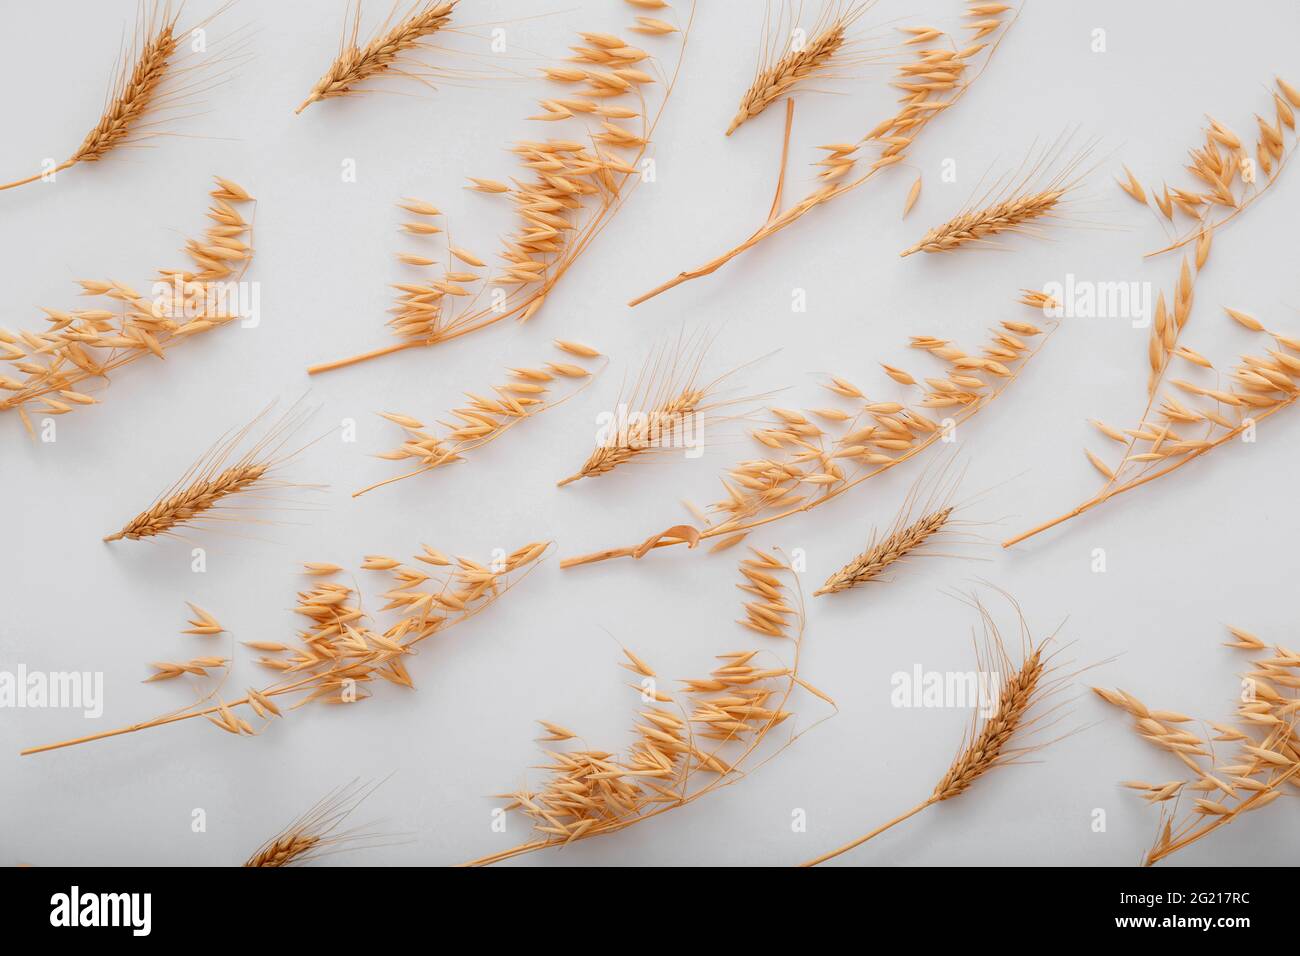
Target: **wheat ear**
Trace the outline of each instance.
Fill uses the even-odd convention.
[[[314,102],[361,92],[356,85],[381,74],[402,73],[400,65],[408,53],[421,47],[423,39],[442,30],[451,22],[451,15],[458,0],[417,0],[403,20],[386,30],[382,28],[363,48],[357,45],[360,22],[360,0],[357,0],[350,29],[346,26],[338,55],[316,84],[307,98],[294,111],[299,114]]]
[[[993,237],[1012,232],[1036,234],[1036,227],[1048,220],[1058,218],[1067,195],[1077,187],[1086,173],[1078,174],[1078,167],[1091,148],[1087,147],[1055,173],[1044,180],[1038,171],[1059,161],[1069,139],[1063,139],[1043,153],[1024,176],[1003,186],[1001,179],[986,195],[1002,193],[995,201],[980,200],[977,207],[967,209],[943,224],[929,230],[923,238],[899,255],[906,257],[918,252],[935,253],[951,251],[965,246],[984,245]]]
[[[843,591],[874,580],[889,567],[922,547],[935,535],[942,532],[954,509],[950,506],[925,515],[915,522],[891,533],[853,559],[830,576],[821,588],[813,592],[814,596]]]
[[[680,337],[660,350],[644,365],[627,401],[618,400],[614,414],[619,426],[612,429],[602,444],[594,449],[578,471],[556,483],[561,487],[586,478],[596,478],[655,452],[677,446],[694,424],[725,405],[734,404],[744,399],[714,400],[718,388],[738,369],[732,369],[707,382],[700,381],[700,371],[707,352],[708,340],[701,334],[689,340]],[[632,410],[627,421],[622,421],[621,411],[626,408]]]
[[[358,831],[336,832],[338,828],[383,781],[369,786],[365,786],[355,780],[327,794],[324,798],[255,851],[242,866],[260,868],[284,867],[303,864],[327,852],[335,852],[369,839],[367,835]]]
[[[295,405],[267,434],[231,463],[231,457],[269,410],[265,410],[246,426],[222,438],[150,507],[131,519],[118,531],[104,537],[105,543],[123,539],[134,540],[172,534],[179,528],[204,523],[238,520],[239,515],[222,508],[234,497],[289,486],[275,479],[274,473],[303,449],[285,452],[285,443],[314,411]]]
[[[855,848],[933,805],[963,795],[977,779],[998,767],[1014,762],[1021,756],[1046,745],[1016,745],[1016,738],[1029,732],[1047,714],[1031,715],[1029,711],[1057,689],[1064,679],[1051,679],[1044,652],[1050,637],[1035,645],[1030,643],[1021,618],[1025,654],[1020,665],[1000,689],[995,711],[981,723],[977,713],[959,752],[929,796],[914,807],[861,837],[834,850],[801,864],[805,867],[816,866]],[[978,600],[972,600],[983,620],[991,662],[999,668],[1011,669],[1010,661],[991,615]]]
[[[173,9],[171,2],[155,2],[147,7],[142,2],[135,42],[123,57],[121,67],[111,88],[101,117],[72,156],[51,170],[0,186],[2,190],[37,181],[81,163],[98,161],[113,149],[157,134],[144,120],[161,109],[176,109],[175,97],[192,91],[163,92],[162,86],[177,73],[176,56],[185,30],[178,27],[180,8]]]
[[[842,10],[836,1],[828,6],[813,37],[798,49],[791,49],[768,66],[761,61],[756,77],[741,99],[736,113],[725,133],[728,137],[743,124],[761,113],[778,100],[808,80],[826,76],[835,58],[846,48],[848,27],[867,9],[869,3]],[[779,25],[776,32],[779,43],[785,36]],[[765,49],[764,61],[769,62],[769,51]]]

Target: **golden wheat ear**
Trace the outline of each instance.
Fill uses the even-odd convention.
[[[961,796],[981,777],[995,769],[1015,763],[1055,741],[1034,741],[1032,736],[1057,723],[1059,705],[1044,706],[1046,701],[1070,682],[1078,673],[1059,674],[1048,648],[1055,634],[1036,642],[1029,633],[1019,607],[1008,595],[1004,595],[1014,608],[1020,627],[1021,661],[1017,666],[1007,649],[993,616],[977,596],[967,600],[980,614],[984,636],[983,649],[977,645],[977,673],[981,699],[973,709],[971,724],[954,759],[928,797],[912,808],[853,841],[802,864],[806,867],[816,866],[853,849],[936,804]],[[996,700],[986,704],[983,698],[996,688]]]
[[[971,525],[958,516],[964,504],[954,500],[963,473],[948,474],[951,457],[933,475],[928,467],[909,490],[892,523],[884,533],[873,531],[867,547],[830,575],[821,588],[813,592],[813,597],[837,593],[875,582],[880,583],[887,580],[883,575],[909,559],[918,556],[952,557],[957,555],[935,550],[935,546],[945,541],[960,544],[979,542],[979,537],[962,529]]]
[[[1072,155],[1067,152],[1071,138],[1068,134],[1042,150],[1033,150],[1020,168],[997,179],[989,188],[949,221],[928,231],[922,239],[899,254],[904,257],[920,252],[939,253],[963,248],[996,246],[995,238],[1005,234],[1018,233],[1041,239],[1047,226],[1065,219],[1068,211],[1067,204],[1090,170],[1080,168],[1096,146],[1095,142],[1088,143]]]
[[[411,55],[428,46],[425,40],[448,27],[458,0],[416,0],[404,17],[390,27],[392,14],[363,47],[358,45],[362,4],[358,0],[352,9],[350,23],[346,21],[338,54],[306,98],[295,110],[295,114],[300,114],[313,103],[327,99],[368,92],[359,85],[380,76],[400,76],[421,78],[413,69],[425,66]]]
[[[803,8],[787,1],[783,5],[783,12],[774,24],[769,16],[765,22],[761,53],[754,80],[741,98],[737,110],[726,131],[728,137],[747,121],[759,115],[780,98],[817,80],[836,77],[850,64],[869,59],[869,55],[855,49],[856,42],[850,35],[851,28],[873,4],[874,0],[846,5],[840,0],[828,0],[812,29],[805,34],[797,22]],[[789,39],[795,35],[804,41],[796,45]]]
[[[315,411],[298,402],[259,439],[243,452],[236,454],[269,411],[269,407],[246,425],[222,437],[174,484],[157,499],[153,505],[130,520],[117,532],[104,537],[105,543],[123,539],[136,540],[164,535],[176,535],[179,528],[201,526],[212,527],[218,524],[251,520],[238,506],[231,507],[235,500],[259,500],[273,508],[278,499],[267,499],[262,492],[302,486],[280,480],[278,473],[280,469],[304,450],[305,446],[286,451],[286,444]]]
[[[209,68],[217,60],[186,62],[192,53],[185,45],[187,35],[204,28],[230,5],[224,6],[211,16],[190,27],[182,28],[179,23],[181,10],[167,0],[140,3],[133,40],[121,53],[115,80],[109,89],[101,117],[72,155],[53,169],[0,186],[4,190],[46,178],[80,163],[96,162],[118,148],[134,145],[166,133],[161,127],[195,105],[193,97],[206,90],[206,82],[194,74]]]
[[[301,865],[330,854],[377,845],[385,845],[379,836],[361,829],[342,831],[338,829],[348,818],[384,781],[366,785],[354,780],[329,793],[316,804],[256,850],[242,866],[246,867],[265,868]]]
[[[727,379],[745,366],[732,368],[708,380],[702,374],[711,336],[699,334],[691,336],[679,336],[653,353],[644,364],[630,390],[619,395],[610,414],[612,427],[576,472],[556,483],[560,487],[585,479],[596,478],[637,461],[642,461],[670,450],[685,447],[728,417],[721,412],[749,401],[752,397],[724,396],[720,391]]]

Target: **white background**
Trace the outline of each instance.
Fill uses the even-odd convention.
[[[714,655],[752,644],[737,624],[736,558],[680,550],[564,572],[553,559],[487,613],[425,645],[411,666],[416,692],[386,686],[356,709],[305,708],[256,739],[238,739],[197,721],[24,759],[19,748],[131,723],[184,702],[183,687],[141,684],[149,662],[227,650],[182,634],[186,598],[211,610],[239,640],[286,640],[304,559],[356,566],[368,552],[407,557],[422,543],[479,558],[533,539],[556,538],[561,556],[630,543],[684,518],[678,500],[715,501],[719,469],[751,452],[740,429],[697,461],[666,460],[556,490],[591,449],[597,415],[649,350],[684,328],[717,331],[708,367],[719,371],[777,349],[738,381],[750,393],[789,386],[780,404],[818,407],[824,374],[844,375],[882,398],[898,394],[876,363],[928,370],[926,358],[904,348],[908,334],[948,336],[973,350],[999,319],[1033,319],[1014,297],[1063,276],[1173,286],[1177,260],[1140,258],[1166,240],[1159,223],[1112,185],[1122,161],[1147,182],[1186,183],[1181,167],[1207,111],[1250,139],[1275,71],[1300,83],[1295,3],[1030,3],[972,92],[917,139],[911,162],[814,214],[716,274],[629,311],[628,298],[740,241],[767,214],[779,145],[780,109],[722,136],[752,70],[764,6],[757,0],[706,0],[695,23],[677,91],[654,138],[658,180],[640,188],[535,319],[308,381],[305,365],[386,344],[387,283],[400,280],[397,198],[415,194],[444,208],[457,242],[488,255],[511,225],[507,203],[461,190],[465,175],[504,179],[515,173],[510,141],[562,132],[524,122],[547,87],[530,78],[335,100],[292,113],[336,50],[344,3],[241,0],[212,27],[213,37],[246,26],[252,55],[171,138],[0,196],[0,325],[39,328],[39,306],[76,307],[79,276],[148,284],[156,267],[182,265],[181,237],[200,234],[211,174],[230,176],[256,195],[261,327],[222,329],[118,375],[97,406],[60,419],[56,444],[30,442],[14,414],[1,421],[0,667],[104,672],[107,702],[98,722],[59,709],[0,712],[0,864],[237,864],[263,840],[339,783],[394,775],[355,816],[406,841],[333,861],[447,865],[526,840],[522,818],[504,835],[490,830],[491,795],[536,782],[535,717],[562,723],[610,751],[625,746],[636,701],[617,665],[621,641],[670,678],[704,675]],[[891,673],[972,668],[973,611],[950,595],[988,580],[1015,594],[1038,635],[1059,627],[1076,662],[1108,661],[1086,679],[1132,691],[1151,704],[1221,720],[1230,714],[1244,657],[1219,645],[1230,622],[1294,647],[1295,422],[1283,414],[1262,426],[1256,445],[1236,445],[1013,551],[965,549],[980,561],[922,560],[889,585],[811,601],[803,675],[837,698],[841,711],[746,781],[640,827],[520,861],[530,864],[791,864],[842,843],[922,799],[948,764],[968,720],[965,711],[891,708]],[[1069,721],[1083,731],[840,859],[854,864],[1136,864],[1154,836],[1158,815],[1117,782],[1176,779],[1181,770],[1078,685]],[[1080,448],[1099,445],[1087,417],[1129,427],[1144,405],[1146,333],[1121,320],[1069,320],[1018,382],[960,433],[967,494],[988,491],[968,513],[992,542],[1074,506],[1098,485]],[[208,573],[193,574],[185,542],[99,542],[173,480],[219,433],[309,389],[319,431],[355,418],[358,442],[322,441],[292,467],[295,479],[329,483],[319,511],[247,538],[207,536]],[[72,152],[94,120],[132,2],[2,3],[3,179],[18,178]],[[353,500],[350,491],[394,472],[369,456],[397,442],[380,409],[433,418],[510,365],[543,361],[555,336],[591,341],[613,357],[609,372],[586,393],[453,467]],[[1102,141],[1070,226],[993,251],[901,258],[896,253],[960,208],[985,170],[1014,167],[1034,145],[1073,129]],[[1289,170],[1274,191],[1218,237],[1185,342],[1227,365],[1248,343],[1221,314],[1227,304],[1297,332],[1293,223],[1300,189]],[[918,469],[877,478],[817,512],[767,528],[753,544],[806,549],[808,592],[890,519]],[[523,73],[562,56],[577,29],[620,30],[635,12],[621,3],[464,0],[461,24],[506,19],[512,67]],[[788,196],[806,192],[818,143],[854,140],[892,109],[887,68],[875,65],[798,101]],[[1294,859],[1295,842],[1276,837],[1297,811],[1288,799],[1175,856],[1171,863],[1275,864]],[[959,25],[957,2],[883,2],[864,21]],[[918,206],[901,222],[902,200],[918,168],[926,181]],[[800,726],[825,713],[819,700],[802,698]],[[244,658],[231,687],[263,679]],[[207,833],[190,832],[192,809],[207,811]],[[1108,572],[1092,573],[1092,549],[1105,548]],[[808,312],[791,312],[793,289],[807,290]],[[793,809],[807,811],[807,833],[791,832]],[[358,182],[340,182],[346,158],[356,159]],[[1091,52],[1094,28],[1106,30],[1107,52]],[[946,158],[956,160],[957,183],[939,180]],[[1106,810],[1107,832],[1092,831],[1093,809]]]

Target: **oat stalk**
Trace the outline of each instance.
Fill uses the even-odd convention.
[[[656,549],[684,544],[693,549],[706,540],[720,548],[735,543],[757,528],[818,508],[857,486],[927,451],[997,398],[1045,344],[1056,325],[1044,330],[1032,324],[1007,320],[1001,323],[980,355],[968,354],[948,341],[926,336],[913,336],[911,346],[945,363],[948,375],[918,379],[898,368],[883,366],[891,380],[918,391],[921,397],[914,403],[872,400],[846,379],[834,377],[826,387],[836,395],[855,403],[856,410],[772,408],[773,423],[751,433],[773,455],[739,462],[722,480],[726,496],[712,507],[721,520],[693,525],[675,525],[634,545],[563,559],[562,569],[623,557],[641,558]],[[952,422],[943,426],[928,416],[940,409]]]
[[[799,731],[763,760],[755,760],[754,753],[775,728],[793,715],[785,707],[798,686],[834,706],[833,702],[799,677],[799,654],[804,634],[804,609],[796,575],[786,561],[773,553],[756,551],[746,564],[765,585],[788,620],[771,636],[792,642],[792,661],[788,666],[764,667],[755,660],[760,652],[752,650],[720,655],[720,665],[706,678],[684,681],[684,690],[675,696],[658,689],[656,672],[629,650],[623,665],[639,682],[630,685],[642,698],[635,728],[636,739],[625,755],[586,748],[561,753],[547,748],[549,779],[541,790],[510,793],[507,808],[529,818],[538,838],[469,862],[466,866],[483,866],[538,850],[563,847],[593,837],[616,833],[696,801],[707,794],[742,780],[808,731]],[[577,734],[559,725],[543,721],[547,742],[577,739]]]
[[[389,574],[392,580],[381,613],[396,612],[396,621],[381,629],[359,605],[356,588],[324,579],[338,575],[343,569],[327,562],[304,565],[306,574],[322,580],[299,594],[295,611],[309,622],[308,629],[298,633],[298,645],[262,640],[246,642],[249,648],[262,654],[257,663],[279,675],[276,681],[260,689],[249,687],[243,697],[227,700],[219,697],[220,684],[201,696],[195,704],[140,723],[24,750],[21,755],[36,754],[202,717],[221,730],[237,736],[256,736],[275,719],[285,715],[275,701],[286,696],[295,697],[291,710],[313,702],[347,706],[366,699],[368,686],[379,680],[409,689],[415,686],[404,662],[423,641],[479,614],[532,571],[549,548],[549,542],[529,543],[488,566],[466,558],[450,558],[427,546],[413,560],[433,569],[430,573],[383,555],[366,556],[362,569]]]
[[[1189,775],[1167,782],[1126,781],[1123,786],[1139,793],[1162,811],[1158,836],[1144,858],[1144,865],[1150,866],[1201,840],[1245,814],[1260,809],[1283,796],[1285,785],[1300,786],[1300,740],[1295,719],[1300,706],[1296,691],[1300,686],[1300,655],[1279,644],[1271,646],[1249,632],[1231,626],[1228,646],[1258,655],[1241,679],[1246,691],[1237,705],[1236,724],[1202,721],[1206,729],[1193,733],[1194,719],[1181,712],[1151,708],[1126,691],[1092,688],[1101,699],[1132,716],[1135,733],[1180,762]],[[1180,812],[1179,803],[1186,797],[1191,808]]]

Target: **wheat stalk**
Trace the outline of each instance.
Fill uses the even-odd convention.
[[[720,665],[705,678],[684,681],[683,701],[659,689],[657,675],[642,659],[625,649],[625,667],[639,682],[630,685],[641,697],[634,742],[624,755],[588,749],[560,753],[547,748],[549,779],[541,791],[522,790],[507,795],[507,810],[519,812],[531,821],[538,838],[469,862],[466,866],[483,866],[531,852],[616,833],[683,806],[742,779],[808,731],[794,733],[775,752],[756,762],[752,757],[771,731],[793,715],[785,709],[796,687],[804,688],[834,707],[834,702],[799,677],[799,654],[803,639],[804,609],[796,575],[789,563],[771,553],[755,551],[743,566],[762,576],[789,620],[777,635],[793,643],[793,660],[788,666],[764,667],[755,662],[758,650],[720,655]],[[542,721],[545,743],[575,739],[578,735],[558,724]]]
[[[643,171],[639,168],[676,81],[689,31],[689,19],[675,67],[664,80],[664,97],[653,112],[647,101],[646,88],[659,81],[646,69],[658,67],[649,53],[612,34],[583,33],[568,62],[542,70],[548,80],[563,87],[568,95],[541,100],[542,113],[530,119],[543,122],[574,121],[576,138],[518,142],[512,150],[531,178],[517,178],[511,183],[471,176],[470,190],[507,199],[516,206],[519,228],[507,238],[500,257],[505,265],[495,274],[463,273],[463,282],[443,273],[428,281],[397,283],[400,294],[390,326],[401,341],[344,359],[310,366],[309,374],[317,374],[411,349],[443,344],[512,317],[525,322],[539,312],[550,293],[621,208]],[[429,237],[443,230],[428,220],[439,215],[437,208],[426,203],[408,203],[403,207],[423,219],[403,225],[407,233]],[[449,256],[477,268],[484,266],[478,256],[461,257],[459,247],[449,247]],[[433,264],[430,257],[418,254],[401,258],[409,265]],[[650,28],[638,19],[638,28],[652,36],[667,32]],[[493,289],[491,305],[481,302]]]
[[[141,2],[135,38],[130,48],[124,51],[117,77],[109,90],[102,116],[72,155],[53,169],[0,186],[4,190],[46,178],[80,163],[98,161],[115,148],[135,143],[160,134],[146,119],[162,111],[179,109],[196,87],[192,84],[172,91],[166,84],[183,71],[176,65],[180,39],[189,31],[179,27],[180,8],[173,10],[170,0],[156,0],[148,4]],[[190,29],[202,28],[219,15],[220,11]]]
[[[1033,324],[1007,320],[995,329],[982,354],[969,354],[948,341],[928,336],[912,336],[911,347],[928,353],[947,366],[947,377],[932,376],[919,380],[906,371],[890,366],[882,367],[890,380],[920,392],[915,403],[873,400],[845,378],[833,377],[826,387],[834,394],[855,404],[855,410],[771,408],[773,422],[752,431],[752,437],[765,447],[765,456],[738,462],[722,480],[726,497],[711,507],[720,520],[702,526],[676,525],[635,545],[563,559],[562,569],[623,557],[641,558],[655,549],[686,544],[690,549],[707,540],[717,549],[736,543],[754,529],[821,506],[874,477],[908,461],[943,441],[951,428],[968,420],[1004,391],[1051,335]],[[952,421],[944,426],[928,416],[938,409]]]
[[[409,53],[422,47],[424,39],[446,28],[458,0],[416,0],[406,15],[391,28],[385,29],[387,22],[363,48],[357,45],[360,22],[360,0],[357,1],[350,30],[346,24],[338,55],[294,114],[299,114],[314,102],[361,92],[357,85],[379,75],[412,75],[399,68]]]
[[[253,200],[238,184],[217,177],[208,216],[212,221],[203,240],[189,240],[185,250],[195,265],[192,270],[170,269],[158,271],[158,282],[172,290],[168,296],[145,297],[120,281],[78,280],[84,294],[104,298],[106,307],[65,311],[45,309],[50,327],[42,332],[0,330],[0,359],[23,378],[0,374],[0,412],[16,410],[30,434],[34,432],[28,412],[50,416],[66,414],[81,406],[96,404],[98,400],[82,389],[91,378],[108,380],[110,372],[150,355],[161,359],[166,350],[190,338],[240,318],[223,295],[213,293],[224,280],[239,280],[252,262],[251,223],[243,219],[236,206]]]
[[[1297,785],[1296,775],[1300,768],[1300,742],[1295,715],[1300,706],[1295,691],[1299,684],[1300,655],[1278,644],[1271,647],[1250,632],[1231,627],[1227,628],[1233,639],[1225,646],[1266,655],[1251,662],[1253,668],[1243,676],[1243,684],[1251,693],[1243,694],[1237,708],[1238,726],[1211,721],[1206,723],[1215,732],[1211,742],[1187,729],[1194,719],[1177,711],[1151,709],[1135,696],[1124,691],[1092,688],[1101,699],[1132,716],[1137,734],[1181,762],[1192,776],[1157,784],[1127,780],[1123,786],[1140,792],[1145,800],[1161,807],[1161,824],[1155,842],[1143,860],[1147,867],[1198,841],[1241,816],[1272,803],[1283,795],[1283,784]],[[1179,818],[1178,801],[1189,794],[1192,807]],[[1235,745],[1236,752],[1227,756],[1214,743]]]
[[[1020,665],[1014,669],[991,615],[977,599],[974,603],[981,616],[991,662],[1012,675],[1002,684],[994,711],[982,722],[978,713],[972,718],[971,728],[956,756],[929,796],[911,809],[853,841],[801,864],[805,867],[816,866],[855,848],[933,805],[962,795],[982,776],[1046,745],[1017,743],[1018,739],[1031,732],[1048,713],[1031,714],[1032,710],[1062,686],[1068,678],[1051,678],[1044,652],[1051,636],[1034,645],[1024,630],[1024,620],[1020,617],[1024,655]]]
[[[1004,21],[1000,15],[1011,8],[1003,3],[971,3],[967,8],[974,44],[958,49],[924,48],[911,61],[900,65],[893,86],[903,92],[903,106],[857,141],[823,145],[821,185],[791,207],[781,210],[794,103],[789,99],[775,196],[767,218],[747,239],[702,266],[681,273],[629,302],[632,308],[686,282],[712,274],[737,257],[796,222],[811,211],[865,184],[882,170],[902,162],[917,135],[938,115],[957,103],[986,66],[1015,18]],[[946,36],[942,31],[926,26],[904,28],[907,44],[929,43]],[[864,158],[859,151],[869,144],[880,146],[881,152],[859,176],[852,177]],[[987,47],[982,66],[971,76],[970,66]],[[1000,35],[991,45],[978,41],[999,31]]]
[[[191,705],[140,723],[28,749],[22,755],[40,753],[202,717],[223,731],[238,736],[255,736],[275,719],[285,716],[274,699],[295,696],[294,709],[315,701],[339,705],[355,703],[368,697],[365,687],[379,680],[408,688],[415,686],[403,662],[426,639],[479,614],[526,576],[549,549],[549,542],[532,542],[487,566],[464,557],[450,558],[427,546],[413,560],[434,570],[426,571],[383,555],[368,555],[361,566],[364,570],[387,573],[392,580],[382,612],[397,612],[397,620],[383,629],[370,625],[371,617],[361,609],[355,588],[328,580],[343,570],[337,565],[317,561],[304,566],[305,573],[318,580],[309,590],[299,592],[295,612],[310,622],[307,630],[298,632],[299,646],[264,640],[246,642],[247,647],[262,654],[257,663],[277,674],[279,679],[260,689],[249,687],[242,697],[227,700],[219,695],[226,676]],[[263,722],[256,728],[249,717]]]
[[[130,520],[118,531],[103,538],[105,542],[127,539],[136,540],[163,535],[175,535],[177,528],[240,520],[242,514],[227,507],[233,499],[277,488],[295,487],[275,478],[276,471],[301,452],[301,448],[285,452],[284,445],[314,411],[295,405],[254,444],[232,461],[231,457],[270,410],[266,409],[245,426],[221,438],[175,483],[158,497],[153,505]]]
[[[1225,309],[1229,319],[1251,332],[1272,338],[1276,348],[1265,347],[1268,358],[1246,354],[1231,372],[1228,388],[1216,377],[1211,386],[1180,378],[1166,380],[1175,360],[1185,363],[1195,375],[1198,369],[1216,370],[1211,361],[1181,341],[1192,313],[1195,282],[1208,261],[1216,229],[1246,207],[1244,197],[1262,195],[1264,187],[1249,193],[1250,183],[1238,183],[1246,154],[1236,133],[1210,118],[1204,148],[1193,150],[1192,173],[1205,183],[1215,184],[1208,193],[1177,193],[1167,201],[1171,221],[1175,206],[1200,221],[1193,256],[1183,255],[1170,306],[1163,291],[1157,301],[1148,339],[1148,401],[1135,428],[1122,430],[1094,420],[1099,433],[1123,446],[1119,463],[1113,466],[1086,448],[1086,458],[1105,480],[1099,491],[1069,511],[1003,542],[1007,548],[1084,514],[1112,499],[1167,475],[1233,440],[1262,420],[1294,404],[1300,393],[1300,337],[1266,329],[1262,322],[1239,310]],[[1281,114],[1276,127],[1278,141],[1265,149],[1280,160],[1268,184],[1276,181],[1285,155],[1282,134],[1285,114]],[[1208,209],[1216,205],[1235,210],[1229,216],[1216,220]],[[1125,191],[1147,193],[1132,175]],[[1060,313],[1061,303],[1044,304],[1044,311]],[[1168,383],[1180,394],[1162,391]],[[1163,213],[1166,200],[1156,201]]]
[[[729,136],[743,124],[761,113],[778,100],[808,80],[828,76],[836,59],[846,50],[848,28],[870,7],[869,2],[845,8],[836,1],[827,5],[814,29],[812,38],[799,48],[792,48],[773,60],[776,51],[781,50],[785,33],[779,23],[775,32],[775,51],[766,44],[754,80],[741,98],[737,112],[725,132]]]

